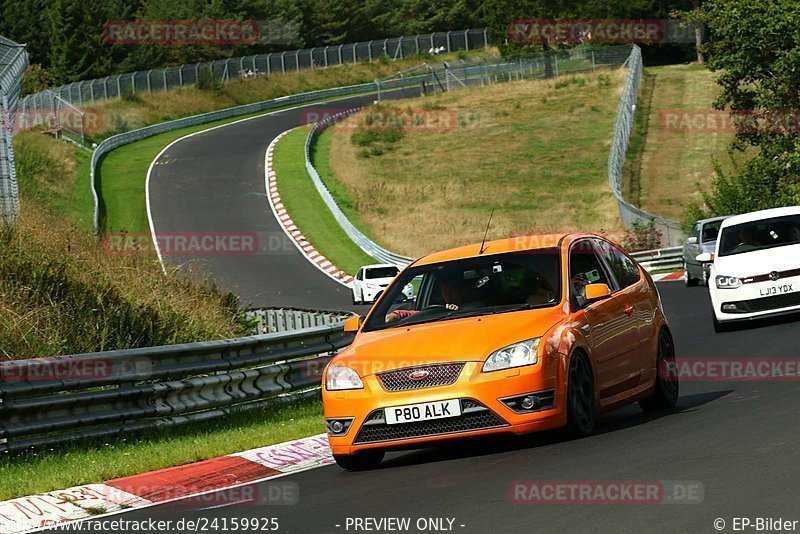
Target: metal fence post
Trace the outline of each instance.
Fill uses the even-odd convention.
[[[451,52],[451,41],[450,37],[451,33],[449,30],[446,34],[447,42],[447,51],[448,53]]]
[[[469,51],[469,37],[468,32],[469,34],[469,30],[465,30],[464,36],[465,38],[465,50],[468,51]]]

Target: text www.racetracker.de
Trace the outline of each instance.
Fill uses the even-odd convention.
[[[182,532],[271,532],[276,531],[280,528],[278,519],[265,517],[236,518],[224,517],[215,518],[202,517],[192,519],[162,520],[148,519],[136,520],[114,519],[99,519],[94,521],[67,523],[63,523],[51,526],[54,531],[97,532],[136,532],[141,533],[173,531]]]

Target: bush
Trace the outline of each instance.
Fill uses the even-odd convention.
[[[691,219],[738,214],[777,207],[790,206],[800,204],[800,139],[786,136],[772,139],[762,138],[761,152],[742,166],[738,174],[726,174],[715,161],[715,175],[709,192],[703,194],[703,205],[691,204],[686,208],[684,216],[684,226]]]
[[[634,252],[657,249],[662,246],[663,237],[661,232],[656,229],[655,221],[651,220],[647,222],[639,220],[633,222],[632,227],[626,231],[621,244],[629,252]]]
[[[48,88],[53,84],[53,79],[49,72],[39,64],[30,64],[25,71],[23,78],[21,82],[20,95],[23,96],[39,92]]]
[[[222,82],[220,78],[214,75],[212,67],[208,65],[206,65],[199,68],[197,84],[196,83],[197,89],[211,91],[220,91],[222,88]]]

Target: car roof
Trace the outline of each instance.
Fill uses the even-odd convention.
[[[695,224],[699,224],[703,225],[707,223],[721,221],[731,217],[732,216],[717,216],[719,217],[714,217],[703,219],[697,220]]]
[[[722,227],[723,228],[744,223],[777,217],[800,214],[800,206],[792,206],[790,207],[786,207],[767,209],[730,217],[723,222]]]
[[[538,235],[519,236],[485,242],[483,254],[480,254],[481,248],[481,242],[438,252],[425,256],[416,261],[414,265],[424,265],[470,258],[482,255],[491,255],[509,252],[516,252],[528,250],[536,250],[557,247],[564,238],[576,236],[580,234],[544,234]]]

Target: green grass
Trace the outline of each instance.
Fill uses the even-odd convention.
[[[376,262],[356,245],[350,239],[338,224],[316,189],[307,172],[303,155],[305,143],[308,133],[307,126],[293,130],[281,139],[276,146],[273,158],[273,167],[276,173],[278,188],[283,203],[294,222],[307,239],[311,243],[338,268],[352,275],[363,265]]]
[[[289,405],[232,415],[224,419],[182,427],[170,428],[121,440],[109,438],[109,442],[80,443],[64,448],[17,455],[8,455],[0,460],[0,500],[4,500],[137,474],[193,462],[321,433],[325,430],[320,401],[307,400]]]
[[[312,163],[317,170],[320,176],[340,208],[347,217],[350,222],[366,236],[372,238],[370,230],[360,219],[355,208],[355,203],[348,191],[335,176],[331,168],[330,161],[330,152],[333,139],[333,130],[327,129],[316,138],[311,150],[311,159]]]
[[[725,171],[734,168],[736,161],[727,152],[733,137],[733,131],[696,129],[685,131],[666,126],[664,113],[699,112],[701,117],[706,113],[713,114],[712,105],[720,89],[716,81],[719,73],[712,73],[699,64],[687,65],[671,65],[647,68],[638,101],[625,172],[626,182],[624,192],[628,200],[647,211],[674,220],[681,220],[685,206],[692,201],[701,201],[700,191],[706,191],[714,174],[713,160],[718,160]]]
[[[14,137],[14,146],[19,188],[22,202],[33,201],[58,217],[69,221],[82,231],[91,232],[93,203],[89,182],[90,152],[38,132],[22,132]]]
[[[364,153],[363,138],[354,128],[370,127],[369,114],[377,113],[376,109],[366,110],[353,119],[332,128],[333,144],[329,153],[330,167],[348,194],[349,203],[377,241],[390,250],[412,257],[481,241],[491,212],[495,209],[488,235],[491,239],[523,234],[578,231],[609,233],[621,230],[616,202],[610,190],[606,173],[609,141],[615,118],[624,71],[608,71],[596,74],[577,74],[549,80],[519,81],[453,91],[433,96],[383,103],[382,108],[387,120],[405,113],[414,117],[396,142],[380,144],[378,153]]]
[[[146,208],[145,185],[147,173],[150,165],[161,150],[175,140],[187,135],[246,118],[259,116],[276,110],[270,110],[236,117],[166,132],[119,148],[106,155],[101,161],[97,179],[98,189],[101,200],[101,212],[105,219],[104,231],[125,231],[141,233],[150,233]]]

